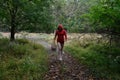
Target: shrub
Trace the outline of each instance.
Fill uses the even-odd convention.
[[[120,79],[120,77],[117,76],[120,75],[120,69],[119,71],[120,63],[120,57],[119,55],[120,51],[118,47],[114,46],[109,47],[109,46],[106,45],[106,46],[102,44],[91,44],[85,48],[85,47],[82,46],[77,43],[72,43],[72,44],[65,47],[65,50],[69,52],[77,59],[80,61],[78,62],[81,62],[86,65],[91,69],[91,74],[92,74],[96,77],[107,79],[118,80]]]
[[[43,80],[43,78],[48,69],[47,60],[48,62],[47,54],[45,53],[47,53],[45,49],[40,45],[31,43],[29,41],[23,40],[16,40],[16,41],[11,43],[8,39],[0,39],[0,46],[3,46],[1,47],[3,48],[0,47],[0,62],[1,60],[0,65],[0,80]],[[34,46],[36,46],[36,49],[34,49]]]

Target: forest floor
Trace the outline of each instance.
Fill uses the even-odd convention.
[[[31,35],[26,37],[26,34],[24,34],[22,38],[26,38],[33,41],[34,42],[40,44],[45,47],[48,52],[49,60],[49,70],[46,74],[44,78],[44,80],[99,80],[101,79],[97,79],[92,76],[90,71],[86,66],[82,64],[77,60],[70,55],[69,53],[65,52],[63,55],[63,59],[61,62],[58,58],[58,55],[56,51],[52,51],[51,48],[51,46],[49,42],[43,39],[45,39],[44,37],[48,35],[45,35],[41,37],[43,38],[38,38],[39,35],[35,36],[37,35],[32,35],[32,38]],[[8,37],[8,33],[4,33],[4,36],[7,37]],[[18,37],[19,39],[19,34],[17,35]]]
[[[80,63],[75,59],[68,53],[65,52],[63,55],[63,59],[61,62],[58,58],[58,55],[56,51],[52,51],[50,47],[50,44],[44,41],[40,40],[34,40],[35,42],[40,44],[44,46],[48,52],[49,60],[49,70],[46,74],[44,78],[44,80],[97,80],[99,79],[94,79],[92,75],[90,73],[89,69],[85,66]]]

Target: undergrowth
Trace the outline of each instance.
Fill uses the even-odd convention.
[[[44,80],[43,78],[45,74],[48,69],[47,64],[48,64],[47,61],[48,63],[47,53],[44,48],[40,45],[31,43],[27,40],[21,39],[16,40],[15,42],[11,42],[7,39],[0,39],[0,80]]]
[[[96,44],[92,43],[90,44],[86,47],[81,46],[79,43],[80,42],[76,42],[74,43],[70,44],[72,45],[67,45],[65,48],[65,50],[69,52],[70,54],[71,52],[71,55],[79,60],[79,62],[80,62],[85,65],[86,65],[90,68],[91,72],[91,74],[95,76],[96,78],[100,78],[103,79],[101,78],[108,80],[120,80],[120,68],[119,70],[120,66],[120,48],[115,46],[111,46],[111,47],[107,45],[101,44]]]

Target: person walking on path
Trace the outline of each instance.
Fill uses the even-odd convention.
[[[54,40],[55,41],[57,41],[57,44],[59,56],[59,60],[62,60],[62,56],[63,52],[64,42],[67,41],[67,36],[66,29],[65,31],[62,24],[59,24],[57,29],[55,33]]]

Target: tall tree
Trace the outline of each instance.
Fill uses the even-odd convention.
[[[15,39],[15,35],[16,31],[21,30],[36,31],[34,32],[40,31],[45,32],[49,32],[48,28],[51,29],[53,28],[49,26],[53,25],[51,24],[52,20],[51,14],[49,9],[51,8],[50,4],[50,0],[1,0],[0,3],[0,14],[1,20],[0,22],[3,24],[7,25],[10,29],[11,34],[10,39],[12,41],[16,40]]]
[[[24,0],[25,1],[21,0],[1,0],[0,2],[1,8],[0,6],[1,11],[0,15],[1,13],[0,17],[1,15],[3,22],[7,23],[5,24],[9,26],[10,26],[10,33],[11,31],[10,40],[13,41],[14,41],[15,37],[15,32],[18,25],[17,24],[18,21],[17,18],[18,17],[21,10],[20,10],[22,6],[23,8],[23,4],[22,3],[26,1]]]
[[[117,37],[117,41],[119,41],[120,38],[120,26],[119,28],[120,24],[120,14],[119,16],[120,12],[120,0],[100,0],[98,3],[98,5],[91,8],[89,16],[90,21],[93,25],[95,30],[98,32],[105,33],[109,35],[110,41],[110,45],[113,38],[114,40],[116,36],[118,36],[119,38],[119,40]]]

